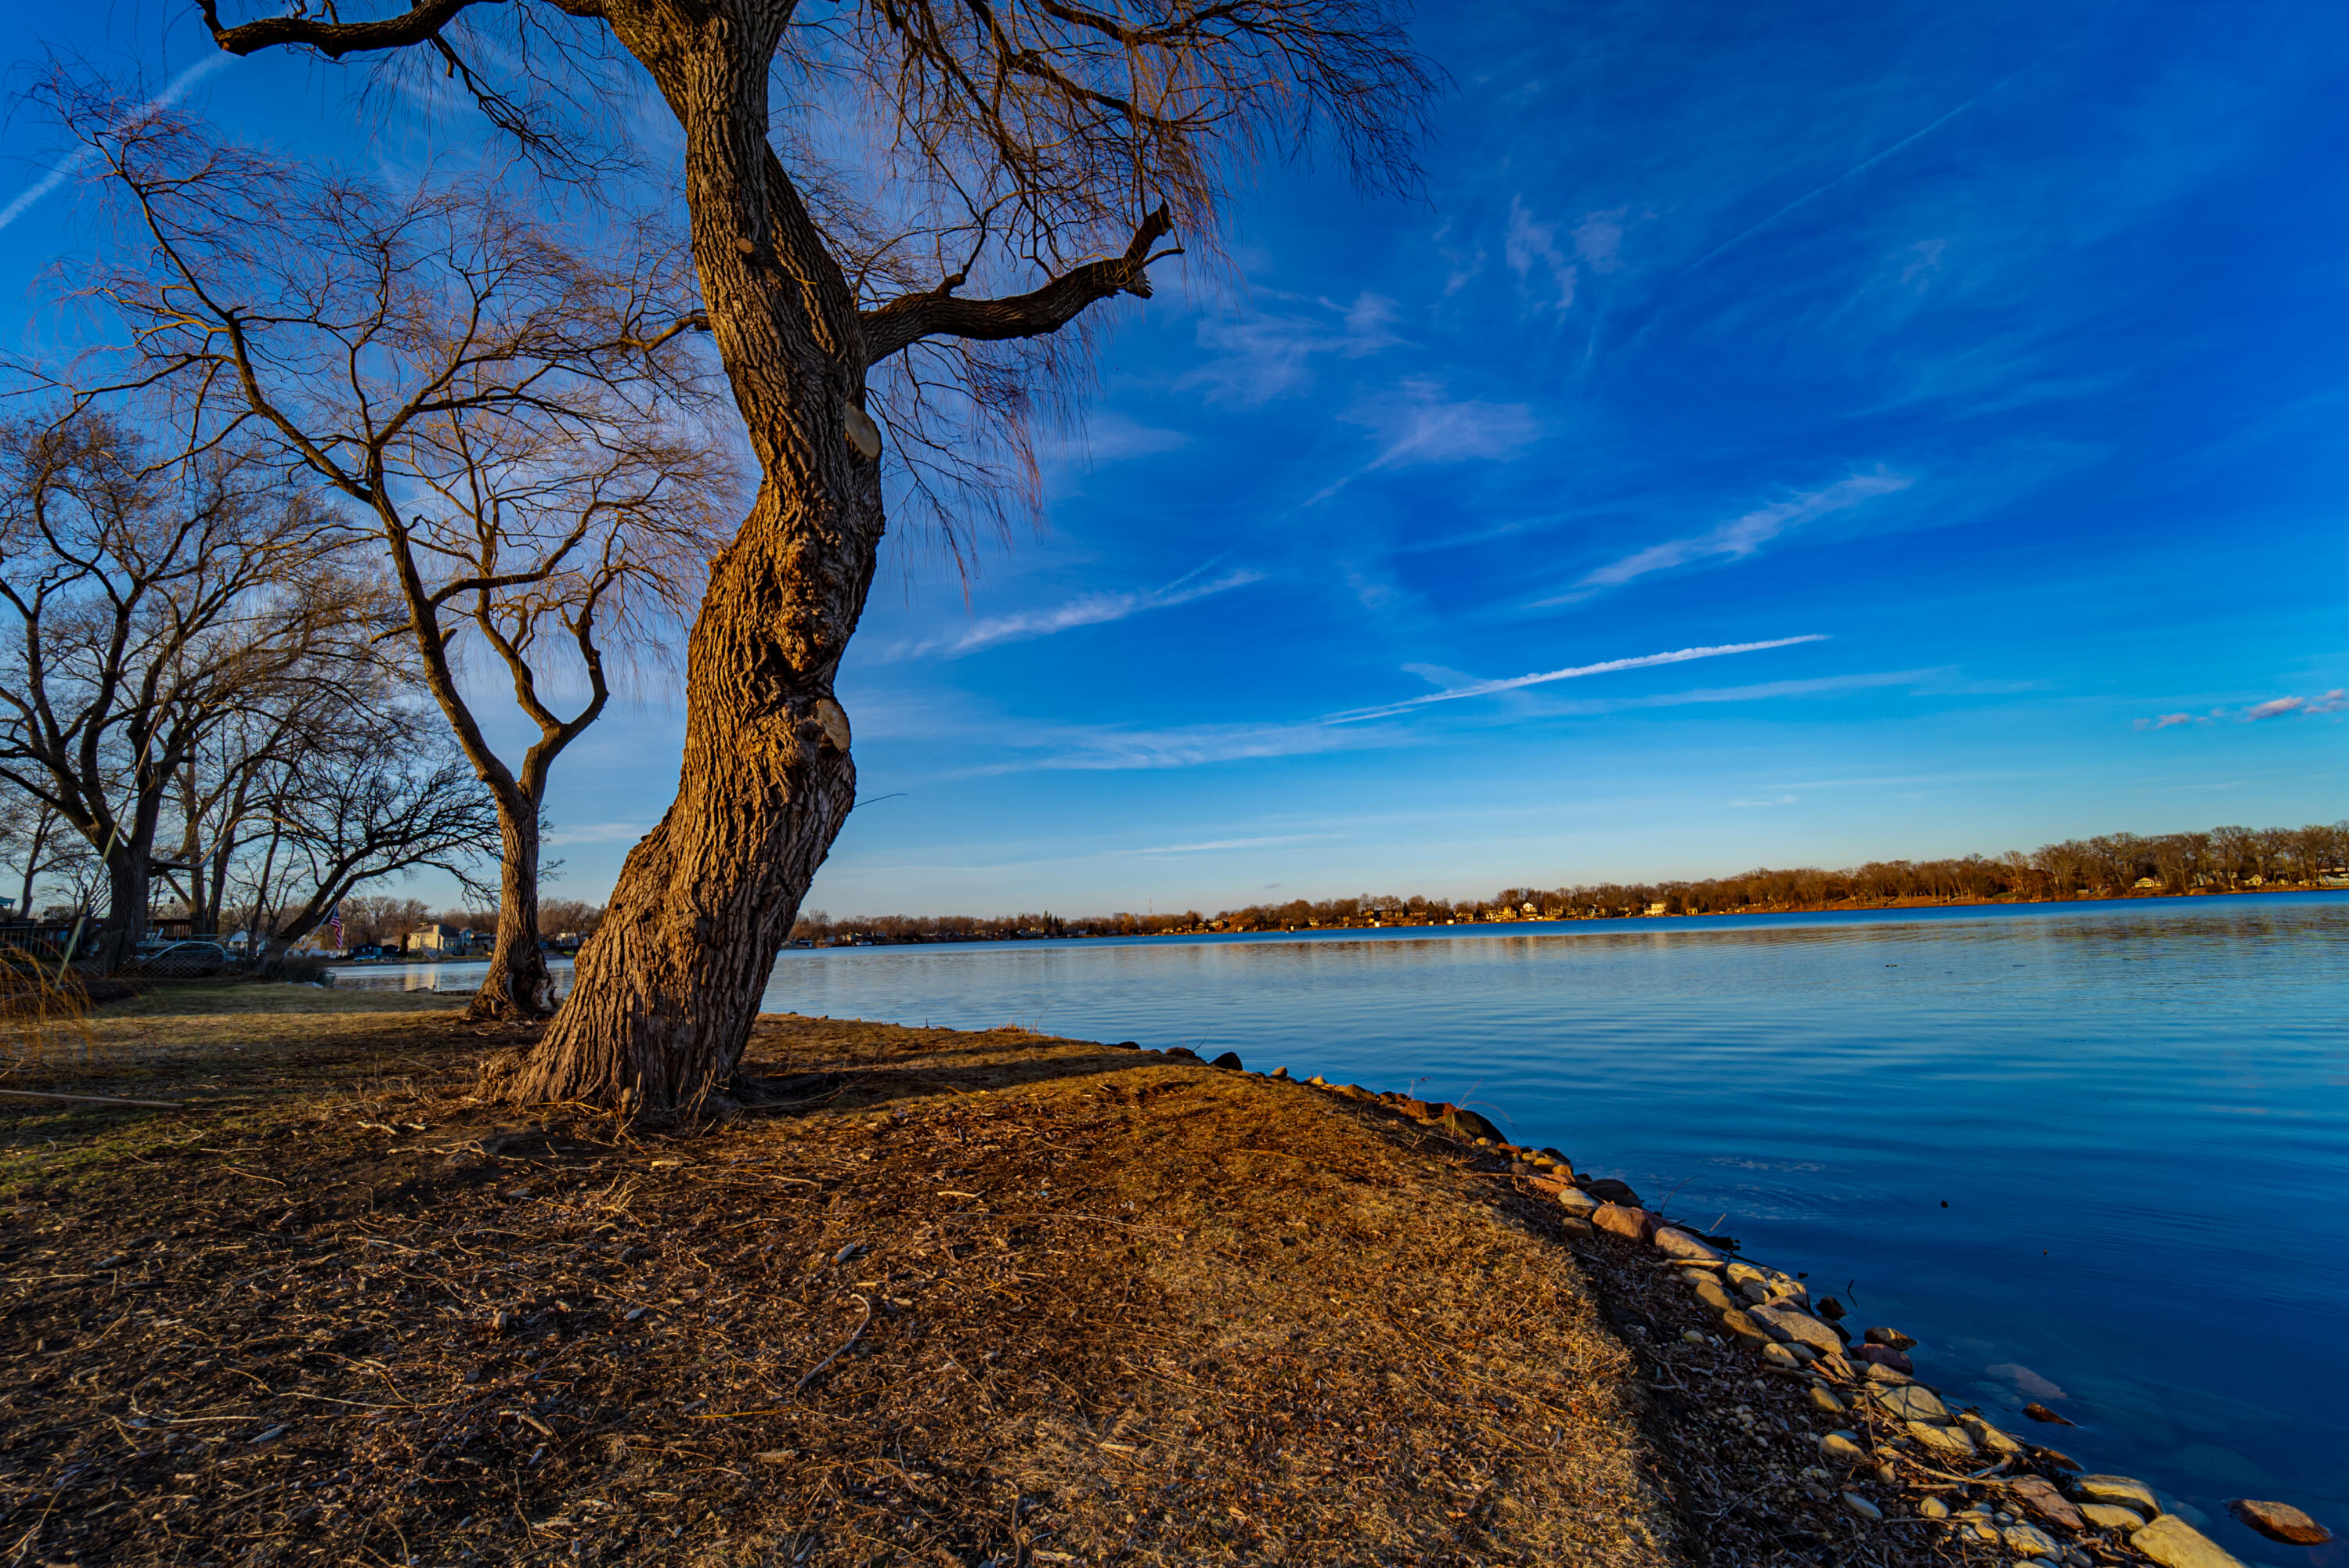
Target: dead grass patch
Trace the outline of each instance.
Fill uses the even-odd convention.
[[[1771,1486],[1804,1437],[1793,1418],[1754,1435],[1718,1427],[1730,1399],[1773,1411],[1802,1391],[1754,1384],[1750,1362],[1676,1342],[1685,1315],[1643,1251],[1609,1239],[1563,1245],[1554,1208],[1518,1190],[1497,1159],[1366,1105],[1171,1058],[1006,1029],[973,1035],[792,1017],[762,1020],[751,1055],[774,1106],[696,1133],[629,1131],[600,1119],[512,1119],[466,1098],[480,1055],[522,1036],[465,1023],[447,1000],[298,1012],[221,991],[220,1003],[151,995],[99,1021],[142,1054],[55,1085],[104,1092],[130,1076],[192,1103],[176,1114],[79,1107],[0,1110],[1,1297],[0,1552],[11,1563],[1905,1563],[1898,1545]]]

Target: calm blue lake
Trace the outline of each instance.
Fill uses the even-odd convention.
[[[2094,1470],[2138,1475],[2249,1563],[2339,1563],[2338,1550],[2280,1546],[2237,1525],[2222,1501],[2245,1495],[2290,1501],[2349,1533],[2349,897],[2313,894],[1726,919],[1565,923],[1406,932],[790,951],[776,964],[768,1009],[971,1028],[1013,1023],[1078,1037],[1239,1052],[1247,1063],[1472,1104],[1526,1144],[1558,1146],[1583,1170],[1628,1179],[1654,1208],[1740,1238],[1747,1252],[1920,1338],[1920,1376]],[[2080,1429],[2034,1427],[2019,1411],[2032,1398],[2066,1414]]]

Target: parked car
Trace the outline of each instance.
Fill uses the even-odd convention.
[[[140,943],[129,968],[134,973],[149,975],[188,978],[218,975],[229,966],[231,957],[226,947],[218,942],[199,940],[150,940]]]
[[[365,962],[380,960],[387,956],[385,948],[378,944],[366,944],[351,951],[347,956],[350,962]]]

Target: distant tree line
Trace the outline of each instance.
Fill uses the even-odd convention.
[[[821,910],[807,911],[792,932],[794,941],[807,944],[943,942],[1399,926],[1494,922],[1804,911],[1950,903],[2179,895],[2349,884],[2349,820],[2328,825],[2257,830],[2238,826],[2154,836],[2117,833],[2046,845],[2034,851],[1924,861],[1881,861],[1845,869],[1763,869],[1705,880],[1508,888],[1484,901],[1372,894],[1250,905],[1206,917],[1197,912],[1066,918],[1035,913],[999,917],[885,915],[835,920]]]
[[[362,895],[345,899],[342,907],[346,945],[352,949],[373,945],[391,949],[400,949],[407,936],[427,925],[439,924],[475,934],[481,946],[492,943],[500,923],[495,904],[435,909],[419,899]],[[538,916],[547,941],[592,935],[602,919],[603,906],[577,900],[541,898]]]

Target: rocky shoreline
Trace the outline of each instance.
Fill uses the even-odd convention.
[[[1789,1553],[1858,1533],[1879,1562],[2004,1562],[2029,1568],[2154,1563],[2162,1568],[2244,1568],[2239,1559],[2161,1503],[2151,1487],[2131,1477],[2092,1472],[2070,1454],[2003,1430],[1975,1408],[1951,1409],[1906,1355],[1918,1342],[1890,1326],[1847,1327],[1846,1307],[1830,1296],[1814,1300],[1801,1275],[1741,1257],[1734,1240],[1666,1222],[1624,1181],[1579,1171],[1561,1150],[1516,1146],[1486,1118],[1462,1107],[1314,1078],[1306,1087],[1468,1144],[1481,1167],[1551,1211],[1547,1217],[1600,1287],[1612,1325],[1642,1364],[1655,1418],[1651,1430],[1680,1472],[1678,1492],[1704,1561]],[[2279,1542],[2307,1547],[2332,1540],[2328,1530],[2289,1503],[2241,1498],[2228,1507],[2246,1526]],[[1240,1057],[1228,1051],[1208,1065],[1244,1071]]]

